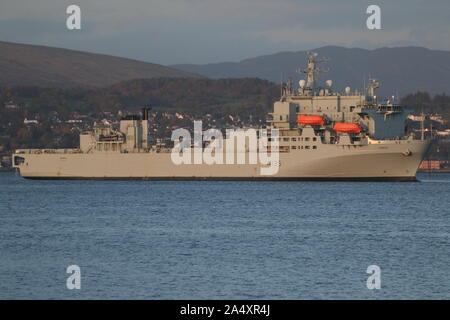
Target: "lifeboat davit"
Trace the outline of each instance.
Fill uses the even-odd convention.
[[[348,123],[338,122],[334,125],[333,129],[334,131],[344,133],[360,133],[361,131],[361,127],[356,123]]]
[[[318,115],[305,115],[303,114],[298,116],[297,123],[303,125],[324,125],[325,122],[323,117]]]

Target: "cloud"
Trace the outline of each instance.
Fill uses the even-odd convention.
[[[204,63],[237,60],[258,55],[288,50],[298,51],[325,45],[359,46],[369,48],[380,46],[413,45],[450,50],[450,35],[448,23],[450,19],[450,1],[399,0],[395,1],[377,0],[382,10],[382,31],[370,31],[365,28],[366,7],[374,1],[333,0],[98,0],[1,0],[0,5],[0,40],[56,46],[102,53],[119,55],[163,64],[182,63]],[[82,9],[82,31],[68,32],[65,22],[67,5],[77,3]]]
[[[308,29],[302,26],[291,27],[272,29],[253,32],[247,32],[246,35],[257,38],[263,38],[275,43],[287,43],[296,46],[300,46],[306,43],[318,46],[331,44],[336,45],[351,46],[357,43],[361,44],[364,43],[368,46],[381,45],[390,45],[395,43],[408,41],[411,37],[411,28],[403,28],[391,31],[381,30],[371,30],[360,28],[350,28],[346,27],[342,28],[312,29]]]

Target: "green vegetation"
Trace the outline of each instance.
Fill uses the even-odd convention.
[[[221,119],[230,115],[236,116],[249,122],[263,120],[270,109],[274,99],[278,96],[279,88],[266,80],[254,79],[223,79],[219,80],[159,78],[160,79],[143,79],[127,81],[105,88],[92,89],[80,88],[57,88],[21,87],[17,86],[0,88],[0,142],[4,150],[32,147],[75,147],[78,143],[78,134],[80,130],[87,129],[96,121],[103,119],[106,113],[111,113],[112,118],[118,118],[118,113],[139,112],[142,106],[155,106],[155,111],[162,112],[166,111],[187,113],[199,119],[209,113],[213,119]],[[83,125],[75,127],[66,122],[72,119],[83,119]],[[36,120],[40,123],[30,125],[24,124],[24,118]]]

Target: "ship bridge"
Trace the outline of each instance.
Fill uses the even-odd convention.
[[[307,80],[299,80],[298,88],[294,88],[291,78],[287,83],[282,85],[282,93],[280,101],[275,103],[273,112],[269,114],[269,121],[274,128],[285,129],[294,129],[298,127],[296,121],[299,115],[320,115],[327,121],[326,125],[332,126],[336,123],[354,123],[360,125],[369,136],[374,139],[391,139],[405,136],[405,129],[404,124],[409,111],[402,106],[394,102],[394,98],[385,102],[378,102],[379,98],[375,94],[376,89],[380,87],[380,83],[375,79],[370,79],[365,93],[352,91],[350,87],[346,87],[343,93],[333,91],[333,83],[330,79],[325,82],[325,86],[321,87],[316,84],[316,75],[326,70],[317,68],[317,63],[327,61],[327,59],[317,59],[317,53],[309,53],[307,68],[300,71],[307,74]]]

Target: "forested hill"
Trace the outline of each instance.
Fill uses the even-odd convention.
[[[46,117],[52,112],[57,112],[61,119],[70,118],[72,113],[85,114],[95,114],[103,112],[117,113],[118,111],[137,110],[143,106],[151,106],[156,109],[181,111],[196,114],[212,113],[218,116],[230,113],[261,115],[267,113],[274,100],[279,98],[280,88],[266,80],[256,79],[222,79],[216,80],[206,79],[157,78],[153,79],[138,79],[121,82],[105,88],[43,88],[35,86],[24,86],[2,87],[0,91],[0,111],[2,105],[11,101],[19,106],[23,113],[30,118],[35,116]]]
[[[279,88],[266,80],[254,79],[226,79],[222,80],[196,79],[158,78],[125,81],[105,88],[46,88],[31,86],[0,87],[0,152],[22,147],[69,147],[78,145],[78,135],[81,130],[89,130],[94,123],[106,118],[110,122],[116,122],[123,114],[140,112],[142,106],[151,106],[156,115],[159,128],[166,130],[167,126],[178,124],[161,114],[179,112],[190,116],[188,126],[192,125],[191,119],[210,119],[226,125],[229,120],[233,126],[256,121],[262,121],[279,94]],[[25,124],[24,119],[37,120],[37,124]]]

